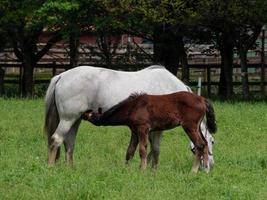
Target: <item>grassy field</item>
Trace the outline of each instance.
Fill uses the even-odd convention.
[[[82,123],[77,139],[75,153],[75,168],[66,167],[64,161],[64,153],[57,167],[48,168],[46,164],[47,151],[45,138],[43,134],[43,99],[34,100],[0,99],[0,199],[113,199],[151,199],[155,200],[160,199],[235,199],[267,199],[267,107],[266,102],[247,103],[230,103],[214,102],[218,125],[218,131],[215,135],[216,144],[214,148],[215,160],[215,167],[211,173],[207,175],[203,172],[194,175],[190,173],[192,155],[188,148],[188,139],[180,127],[166,132],[163,137],[161,146],[160,165],[156,172],[149,168],[145,171],[139,171],[139,158],[138,153],[128,167],[124,163],[125,151],[131,135],[126,127],[95,127],[85,122]]]

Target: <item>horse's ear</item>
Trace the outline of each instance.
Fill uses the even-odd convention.
[[[98,113],[101,114],[102,114],[102,108],[100,106],[98,109]]]

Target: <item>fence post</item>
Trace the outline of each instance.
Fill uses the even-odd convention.
[[[52,64],[52,76],[54,77],[56,73],[56,61],[53,61]]]
[[[211,73],[210,66],[207,66],[207,92],[209,97],[211,94],[211,86],[210,73]]]
[[[263,26],[262,31],[262,39],[261,44],[262,42],[261,53],[261,92],[263,96],[265,93],[265,83],[264,85],[265,79],[265,26]]]
[[[19,67],[19,93],[21,98],[22,96],[22,86],[23,82],[22,84],[23,78],[22,79],[23,73],[23,65],[22,63]]]
[[[201,93],[201,77],[199,77],[198,80],[198,85],[197,87],[198,89],[197,93],[200,97]]]
[[[4,93],[4,81],[5,71],[1,66],[0,69],[0,95],[3,95]]]

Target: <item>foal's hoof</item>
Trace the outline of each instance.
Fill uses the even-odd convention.
[[[48,161],[48,165],[47,163],[48,167],[54,167],[55,165],[55,163],[49,162]]]
[[[140,169],[141,170],[143,171],[146,170],[146,166],[142,166],[141,164]]]
[[[152,166],[152,170],[155,171],[157,171],[157,166]]]
[[[199,169],[192,168],[191,171],[191,173],[196,174],[197,174],[198,170]]]
[[[211,171],[210,170],[207,166],[207,168],[204,168],[205,173],[207,174]]]

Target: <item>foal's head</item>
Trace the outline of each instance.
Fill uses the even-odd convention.
[[[98,108],[98,112],[94,112],[93,110],[89,110],[82,114],[81,118],[84,120],[86,120],[90,122],[94,123],[98,122],[100,118],[102,115],[102,108]]]
[[[201,128],[201,133],[205,138],[207,142],[208,148],[209,167],[212,168],[213,168],[214,164],[213,151],[213,147],[215,142],[213,137],[211,133],[209,131],[204,123],[201,123],[200,130]],[[190,145],[191,151],[192,151],[194,155],[195,153],[195,147],[193,143],[191,141]]]

